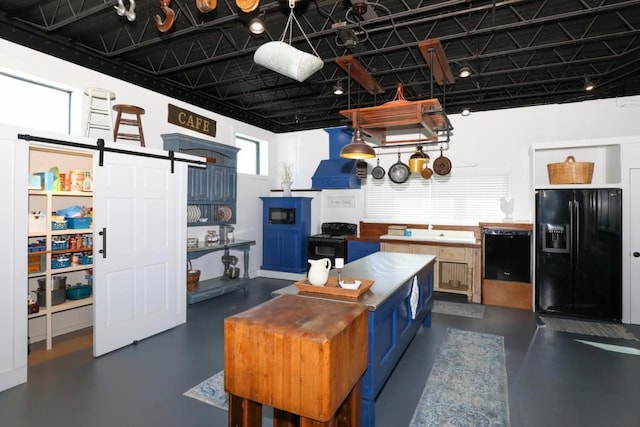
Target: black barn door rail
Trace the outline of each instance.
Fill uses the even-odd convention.
[[[197,165],[206,166],[206,161],[190,160],[177,157],[176,159],[174,151],[169,151],[167,155],[163,155],[130,151],[130,150],[111,147],[106,147],[104,139],[100,138],[97,141],[95,146],[90,144],[54,139],[35,136],[27,134],[18,134],[17,138],[22,140],[29,141],[40,142],[71,147],[87,149],[94,149],[99,151],[99,166],[103,166],[104,160],[104,152],[110,152],[145,157],[163,159],[168,159],[171,163],[171,173],[174,173],[174,162],[177,161]]]

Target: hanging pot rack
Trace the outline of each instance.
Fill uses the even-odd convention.
[[[425,40],[419,44],[419,48],[430,68],[431,76],[431,98],[417,101],[407,101],[403,94],[403,85],[399,82],[394,100],[388,102],[379,106],[342,110],[340,114],[351,120],[354,128],[359,128],[363,133],[376,140],[382,148],[410,145],[448,143],[453,128],[439,100],[433,97],[433,84],[434,76],[437,83],[442,86],[455,82],[439,39]],[[417,129],[422,136],[412,139],[388,139],[389,132],[415,132]],[[343,58],[339,58],[335,61],[340,65],[345,62]]]

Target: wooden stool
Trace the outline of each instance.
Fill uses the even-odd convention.
[[[140,141],[140,146],[145,147],[145,144],[141,120],[141,115],[146,112],[143,108],[131,105],[121,104],[117,104],[113,106],[113,110],[117,112],[115,124],[115,128],[113,131],[113,137],[114,141],[120,140]],[[137,133],[120,133],[120,125],[131,126],[137,126]],[[131,118],[122,118],[122,114],[136,115],[135,119]]]
[[[109,131],[109,135],[113,134],[112,101],[116,98],[115,93],[106,89],[96,88],[88,88],[84,90],[84,94],[88,97],[84,114],[85,119],[84,128],[84,136],[90,136],[91,130],[94,129]]]
[[[281,427],[307,426],[326,427],[341,425],[356,427],[362,424],[362,387],[361,378],[367,368],[367,307],[362,304],[293,295],[282,295],[251,309],[225,319],[224,354],[225,389],[229,394],[229,425],[239,427],[260,427],[262,423],[262,403],[274,407],[274,426]]]

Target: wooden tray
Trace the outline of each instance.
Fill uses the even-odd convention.
[[[370,289],[375,280],[361,279],[356,279],[361,281],[361,284],[359,288],[354,290],[346,289],[338,287],[337,277],[333,276],[330,276],[326,286],[316,286],[309,284],[308,279],[306,279],[296,282],[295,284],[301,292],[338,296],[342,296],[352,298],[357,298]]]

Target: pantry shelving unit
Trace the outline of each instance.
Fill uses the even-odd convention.
[[[92,322],[90,313],[71,313],[70,311],[93,305],[93,300],[91,296],[81,299],[70,300],[65,298],[64,302],[54,305],[52,294],[54,278],[61,275],[67,276],[67,285],[78,283],[87,283],[86,279],[93,266],[93,230],[88,220],[89,228],[76,228],[52,229],[52,216],[57,210],[74,205],[91,207],[93,203],[93,193],[89,191],[61,191],[28,189],[29,213],[38,212],[39,216],[30,214],[28,237],[28,244],[37,244],[39,250],[29,252],[28,294],[32,296],[37,294],[38,279],[45,279],[44,306],[39,307],[39,312],[28,314],[31,339],[43,331],[47,349],[52,349],[52,336],[89,326]],[[30,148],[30,173],[46,170],[53,166],[58,166],[61,171],[72,169],[92,170],[92,157],[85,154],[54,149]],[[82,236],[82,243],[71,248],[66,245],[54,247],[54,239],[58,242],[62,241],[62,236]],[[69,267],[65,262],[61,268],[52,268],[61,264],[55,260],[63,255],[69,259]],[[36,324],[38,318],[44,318],[44,329],[42,323]],[[77,258],[79,262],[72,262],[71,258]],[[80,255],[84,256],[81,264]]]

